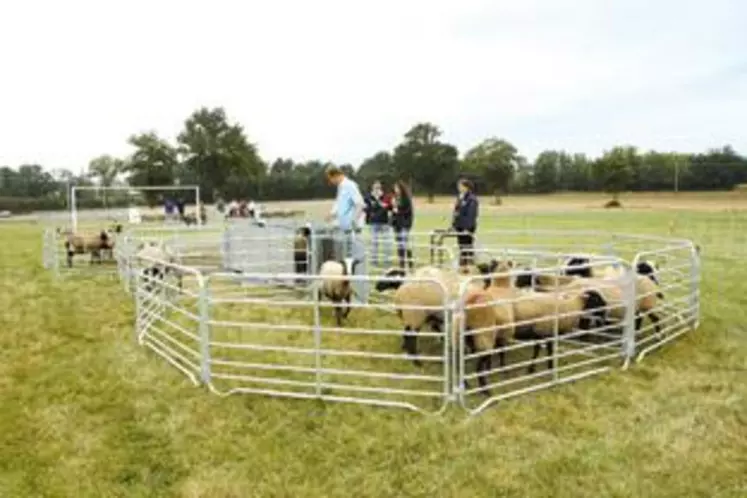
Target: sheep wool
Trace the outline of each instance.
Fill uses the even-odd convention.
[[[396,289],[393,299],[394,308],[404,327],[402,349],[412,356],[417,356],[417,333],[426,325],[437,332],[441,332],[444,319],[444,308],[459,299],[463,288],[467,290],[484,288],[481,279],[475,279],[472,275],[481,273],[475,268],[467,270],[465,275],[463,267],[460,271],[430,266],[417,268],[408,278],[402,270],[394,269],[388,271],[383,278],[376,283],[376,291]],[[419,360],[413,359],[416,365],[420,364]]]
[[[147,291],[151,291],[156,283],[151,280],[156,279],[163,280],[166,275],[171,274],[176,275],[178,288],[183,289],[183,274],[173,266],[177,261],[177,257],[170,248],[166,247],[162,241],[158,242],[149,242],[139,248],[136,258],[147,261],[152,260],[153,264],[144,268],[141,273],[147,277],[144,287]]]
[[[346,318],[349,314],[350,310],[350,303],[353,290],[348,279],[330,277],[343,277],[349,275],[353,275],[357,266],[360,262],[353,258],[346,258],[341,261],[329,260],[324,262],[320,269],[321,282],[320,297],[325,296],[335,304],[335,313],[337,325],[341,327],[342,318]]]
[[[462,337],[462,326],[464,331],[464,344],[467,350],[474,352],[485,352],[504,347],[509,339],[514,336],[514,320],[513,307],[510,301],[496,302],[500,295],[514,292],[510,289],[491,288],[485,289],[470,289],[464,300],[464,309],[462,314],[457,313],[454,318],[453,333],[458,344]],[[487,387],[487,372],[492,368],[492,355],[486,354],[478,358],[476,368],[478,383],[483,394],[489,395],[490,391]],[[499,351],[499,361],[501,366],[505,366],[505,351]],[[464,386],[468,388],[466,381]]]
[[[67,255],[67,263],[69,267],[73,266],[73,255],[91,253],[90,265],[95,261],[102,263],[101,251],[106,250],[112,252],[115,245],[115,240],[116,234],[120,233],[122,229],[121,225],[117,224],[113,229],[102,230],[98,233],[75,233],[71,231],[58,231],[58,233],[65,234],[64,245]]]

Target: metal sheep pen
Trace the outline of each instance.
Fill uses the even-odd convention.
[[[325,255],[338,257],[345,252],[345,239],[316,228],[311,235],[308,273],[294,273],[292,239],[296,225],[229,228],[221,233],[204,234],[204,239],[184,237],[178,241],[180,255],[188,255],[178,264],[148,260],[131,253],[126,267],[133,284],[137,313],[136,331],[139,342],[153,349],[195,382],[204,384],[217,394],[246,393],[330,400],[403,407],[425,412],[439,412],[455,401],[473,414],[500,400],[598,374],[640,358],[698,325],[699,307],[699,258],[691,242],[685,240],[584,231],[542,230],[504,230],[478,234],[476,254],[484,260],[492,258],[516,261],[513,278],[529,267],[535,273],[560,275],[565,271],[564,260],[572,254],[590,253],[590,265],[614,265],[627,270],[617,284],[624,294],[624,319],[588,330],[565,332],[557,329],[542,339],[518,339],[487,351],[467,352],[463,339],[476,331],[452,330],[453,319],[465,313],[466,284],[455,299],[445,299],[439,310],[421,308],[424,313],[440,311],[444,319],[441,331],[419,330],[423,350],[419,367],[399,348],[403,330],[388,294],[371,291],[378,276],[369,273],[341,276],[365,291],[363,300],[351,303],[350,321],[335,327],[330,301],[316,300],[314,291],[323,279],[316,271]],[[635,306],[634,269],[643,260],[659,262],[657,277],[664,296],[650,312],[659,314],[660,330],[654,331],[648,321],[637,331],[634,324]],[[448,233],[411,234],[418,262],[454,267],[456,251],[447,245]],[[489,372],[490,395],[475,388],[472,364],[480,355],[505,353],[508,363]],[[171,278],[154,279],[141,271],[155,264],[170,266],[185,278],[181,292]],[[545,357],[529,359],[525,354],[537,344],[553,343],[549,369]],[[445,290],[439,280],[421,279]]]

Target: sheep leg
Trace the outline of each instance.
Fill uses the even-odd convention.
[[[351,310],[350,303],[351,300],[349,294],[347,297],[342,300],[346,303],[344,307],[344,312],[343,317],[346,318],[349,314]]]
[[[642,325],[643,319],[643,318],[640,313],[638,313],[636,314],[635,323],[635,329],[636,333],[640,331]]]
[[[73,251],[69,250],[67,252],[67,264],[69,268],[72,268],[73,264]]]
[[[548,358],[547,363],[548,367],[548,371],[553,369],[553,357],[552,359],[554,352],[554,344],[552,339],[548,339],[550,340],[547,340],[545,345]]]
[[[533,351],[532,362],[529,366],[527,372],[531,374],[535,372],[536,368],[536,364],[535,362],[540,354],[541,346],[539,342],[535,342],[533,346]]]
[[[337,303],[334,308],[335,312],[336,323],[339,328],[342,325],[343,311],[339,304],[340,303]]]
[[[532,326],[523,326],[521,327],[517,327],[514,337],[519,340],[531,340],[538,341],[544,338],[536,333]],[[533,346],[533,352],[532,363],[529,365],[527,370],[529,374],[535,373],[536,367],[535,361],[539,356],[542,344],[536,341]]]
[[[413,363],[417,366],[421,366],[421,363],[419,359],[417,359],[417,337],[415,334],[420,330],[412,329],[409,325],[405,327],[405,333],[410,332],[410,334],[403,335],[403,339],[402,348],[408,355],[413,356]]]
[[[491,394],[490,390],[487,386],[487,377],[492,365],[492,359],[490,354],[481,357],[478,361],[476,369],[478,373],[478,383],[481,389],[482,394],[486,396],[490,396]]]
[[[466,335],[464,338],[465,350],[465,354],[470,354],[474,352],[474,346],[473,337],[470,335]],[[463,385],[464,389],[469,389],[469,383],[466,378],[463,381]],[[480,365],[479,360],[476,366],[476,371],[479,371]],[[469,330],[468,328],[465,332]]]
[[[501,337],[496,337],[494,349],[498,349],[498,358],[500,367],[504,367],[506,363],[506,353],[504,349],[507,344],[505,338]]]
[[[650,312],[649,317],[651,321],[654,326],[655,333],[658,334],[661,332],[660,320],[657,314],[651,313]]]

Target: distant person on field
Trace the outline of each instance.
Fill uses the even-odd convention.
[[[175,210],[175,206],[174,201],[170,198],[167,197],[164,201],[164,215],[166,220],[169,220],[173,219]]]
[[[238,201],[234,198],[229,204],[228,208],[227,217],[236,217],[238,214],[239,205]]]
[[[458,194],[453,213],[452,229],[458,233],[457,238],[460,256],[459,261],[460,267],[474,263],[474,236],[477,226],[477,220],[479,213],[479,202],[474,192],[474,186],[472,182],[465,178],[460,178],[457,184]]]
[[[392,221],[397,247],[397,251],[400,268],[404,270],[408,268],[412,270],[414,264],[413,259],[412,252],[409,245],[409,234],[413,224],[413,213],[414,213],[411,193],[407,185],[404,181],[400,180],[394,184],[394,198],[391,203]]]
[[[255,201],[250,199],[249,203],[248,204],[248,216],[253,219],[257,217],[255,215],[256,213],[256,205]]]
[[[379,266],[379,247],[381,243],[383,256],[383,265],[388,267],[391,263],[391,237],[389,221],[389,210],[390,208],[388,196],[385,195],[380,181],[376,180],[373,184],[370,192],[366,195],[365,202],[365,223],[369,225],[371,229],[371,249],[373,253],[372,262],[373,266]]]
[[[185,213],[185,203],[183,199],[179,199],[176,201],[176,205],[179,216],[182,219],[184,219]]]
[[[326,176],[329,183],[336,187],[337,193],[334,204],[327,218],[328,221],[334,220],[338,228],[343,232],[346,244],[346,256],[354,258],[360,262],[358,266],[360,273],[365,267],[365,247],[357,234],[360,230],[360,220],[364,213],[365,203],[357,183],[347,177],[341,169],[335,166],[331,166],[326,169]],[[357,297],[356,301],[365,301],[368,287],[365,282],[352,282],[352,288]]]

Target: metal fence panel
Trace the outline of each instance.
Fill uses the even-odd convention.
[[[476,351],[466,345],[486,330],[468,329],[464,319],[472,309],[466,302],[466,282],[460,294],[448,294],[439,282],[445,297],[438,313],[444,322],[439,330],[404,331],[389,293],[350,304],[350,318],[339,327],[334,324],[330,301],[316,299],[322,279],[314,270],[309,274],[294,274],[292,248],[294,228],[273,230],[240,228],[229,233],[228,241],[239,245],[226,249],[226,234],[203,234],[203,238],[178,236],[166,241],[178,249],[181,265],[172,265],[186,276],[181,291],[166,281],[154,285],[142,271],[152,263],[130,255],[131,264],[125,272],[135,279],[138,339],[196,382],[201,381],[217,394],[249,393],[397,406],[423,411],[440,411],[453,399],[473,414],[500,400],[605,372],[647,353],[697,326],[699,309],[699,259],[692,242],[653,236],[638,236],[579,230],[505,230],[480,233],[476,255],[482,260],[512,260],[517,264],[513,277],[530,270],[533,274],[560,275],[566,257],[580,252],[588,255],[593,265],[621,268],[624,276],[605,285],[618,291],[619,301],[607,304],[613,318],[591,330],[562,330],[555,314],[540,322],[555,328],[540,338],[506,334],[507,343]],[[646,311],[650,320],[636,331],[640,295],[633,270],[643,260],[658,263],[659,288],[665,295]],[[457,251],[446,236],[438,240],[431,234],[412,234],[413,246],[423,245],[423,264],[432,261],[447,268],[455,266]],[[311,240],[311,268],[319,268],[316,259],[355,253],[337,233],[320,231]],[[472,364],[489,355],[508,358],[508,364],[488,369],[488,397],[475,382],[478,378]],[[400,350],[399,338],[416,335],[424,340],[418,366]],[[378,276],[367,274],[344,276],[354,288],[372,287]],[[525,350],[551,344],[549,358],[528,358]],[[651,332],[650,312],[658,313],[662,330]],[[238,257],[240,268],[225,264],[227,251]],[[522,296],[515,296],[500,303],[518,309]],[[366,262],[370,239],[359,235]],[[500,326],[488,330],[488,334],[502,334]],[[484,282],[484,276],[475,276],[474,282]],[[199,265],[207,256],[211,264]],[[222,272],[224,265],[234,272]]]

